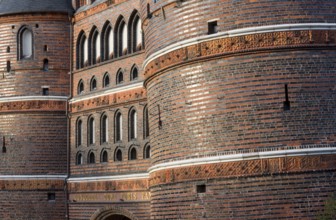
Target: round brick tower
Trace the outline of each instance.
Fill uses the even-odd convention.
[[[66,214],[66,195],[64,191],[64,186],[67,170],[67,119],[66,115],[67,97],[69,93],[70,47],[70,26],[69,17],[72,11],[70,2],[66,0],[38,0],[20,0],[14,1],[5,0],[0,2],[0,36],[1,40],[0,49],[0,154],[0,219],[64,219]]]
[[[276,218],[313,219],[326,216],[330,201],[335,201],[336,181],[335,177],[336,159],[335,155],[336,121],[336,51],[336,6],[334,0],[318,1],[305,0],[297,1],[253,1],[241,0],[237,1],[162,0],[146,2],[142,0],[142,17],[146,40],[146,60],[144,64],[150,121],[151,153],[152,165],[150,169],[151,219],[267,219]]]

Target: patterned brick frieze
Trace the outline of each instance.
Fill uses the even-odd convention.
[[[224,38],[211,40],[182,48],[174,50],[155,59],[146,65],[145,72],[145,78],[148,79],[152,77],[157,73],[172,67],[186,63],[218,56],[228,56],[234,54],[248,52],[253,52],[265,50],[273,50],[282,49],[301,48],[332,47],[336,46],[336,30],[303,30],[301,31],[293,31],[277,32],[253,34],[242,36]]]
[[[65,181],[63,180],[42,180],[35,179],[31,180],[0,180],[0,189],[9,191],[16,190],[43,190],[50,190],[63,189],[64,187]]]
[[[124,103],[142,99],[146,98],[146,91],[143,87],[138,89],[134,89],[129,91],[114,93],[114,94],[91,98],[73,103],[70,104],[70,108],[72,113],[93,109],[99,107],[105,107],[111,105],[124,104]]]
[[[336,155],[322,155],[318,156],[304,156],[292,157],[276,158],[253,160],[246,160],[235,162],[209,164],[176,168],[166,169],[150,173],[149,183],[150,187],[162,184],[167,184],[179,182],[202,180],[206,179],[225,178],[239,177],[250,176],[269,175],[283,173],[303,172],[314,171],[335,170],[336,166]]]
[[[66,103],[65,101],[39,100],[33,100],[31,101],[22,101],[8,102],[0,103],[0,111],[1,113],[29,111],[66,111]]]

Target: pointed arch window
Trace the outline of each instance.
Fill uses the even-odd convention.
[[[108,118],[106,114],[104,114],[101,119],[101,143],[107,143],[108,141]]]
[[[82,145],[82,141],[83,129],[83,125],[82,120],[78,119],[77,121],[76,132],[76,142],[77,142],[76,146],[78,147]]]
[[[142,50],[143,46],[143,33],[141,25],[141,20],[139,15],[137,11],[134,11],[130,17],[129,23],[128,26],[129,33],[128,36],[130,40],[129,39],[130,46],[129,44],[130,50],[130,51],[134,52]]]
[[[33,32],[29,28],[24,26],[20,29],[18,39],[18,44],[19,52],[18,50],[19,59],[31,59],[33,55]]]
[[[129,118],[129,140],[132,140],[137,138],[137,113],[135,109],[131,109],[130,111]]]
[[[90,85],[90,91],[96,90],[97,88],[97,81],[95,77],[94,76],[91,80]]]
[[[77,55],[76,59],[77,69],[84,68],[82,67],[88,66],[88,42],[84,32],[83,30],[79,35],[77,39],[77,46],[76,51]]]
[[[148,108],[146,105],[144,108],[143,123],[144,140],[145,139],[149,137],[149,123],[148,112]]]
[[[145,146],[144,151],[144,159],[149,159],[151,156],[150,145],[149,144]]]
[[[122,114],[119,112],[117,112],[115,116],[115,142],[123,141],[122,140]]]
[[[122,153],[121,149],[117,149],[115,152],[115,161],[122,161]]]
[[[104,45],[103,46],[104,49],[103,54],[104,57],[103,58],[104,60],[108,60],[113,58],[114,54],[113,55],[114,48],[113,44],[114,40],[114,35],[113,33],[111,24],[108,22],[106,22],[103,28],[103,33],[102,35],[103,39],[102,41]]]
[[[95,163],[95,156],[94,152],[90,152],[88,158],[88,163],[92,164]]]
[[[103,150],[101,156],[101,162],[105,163],[108,162],[108,154],[106,150]]]
[[[128,43],[127,28],[124,18],[121,15],[118,20],[116,24],[117,24],[115,28],[115,36],[116,36],[114,40],[115,40],[115,56],[118,57],[122,56],[127,54],[128,47]]]
[[[138,70],[136,66],[133,66],[132,70],[131,71],[130,79],[131,81],[139,79],[138,78]]]
[[[76,158],[76,165],[80,165],[83,164],[83,158],[82,153],[77,153]]]
[[[93,117],[90,117],[88,121],[89,122],[88,125],[89,125],[88,128],[88,141],[89,145],[95,144],[95,121]]]
[[[92,65],[96,64],[100,62],[101,54],[101,48],[100,39],[101,41],[100,35],[96,27],[93,27],[93,28],[90,34],[90,49],[89,53],[90,59]]]
[[[124,75],[122,71],[123,70],[119,70],[117,73],[116,78],[116,84],[122,84],[124,81]]]
[[[110,78],[108,73],[105,73],[105,74],[103,78],[103,87],[108,87],[110,84]]]
[[[77,93],[78,94],[82,94],[84,91],[84,85],[83,80],[80,80],[78,84]]]
[[[135,146],[131,147],[129,154],[129,160],[136,160],[137,158],[137,151],[135,147],[133,147]]]

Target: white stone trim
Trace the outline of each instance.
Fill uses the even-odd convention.
[[[66,180],[67,176],[68,175],[0,175],[0,180]]]
[[[102,96],[109,95],[120,92],[122,92],[126,91],[143,87],[143,81],[135,83],[128,85],[122,86],[115,88],[110,89],[94,93],[94,94],[81,95],[73,98],[70,100],[70,104],[78,102],[95,98]]]
[[[14,97],[0,97],[0,103],[8,102],[25,101],[67,101],[68,99],[68,97],[64,96],[16,96]]]
[[[149,178],[149,174],[147,173],[141,173],[137,174],[120,175],[110,176],[105,176],[87,177],[81,177],[75,178],[77,177],[71,178],[69,178],[68,181],[70,183],[86,182],[90,182],[109,181],[118,181],[122,180],[141,179],[145,179]]]
[[[204,42],[211,40],[240,36],[253,34],[284,31],[303,30],[336,30],[336,23],[300,23],[298,24],[284,24],[263,26],[251,27],[232,30],[223,32],[219,32],[215,34],[207,35],[181,41],[168,46],[156,52],[155,52],[146,59],[143,64],[144,70],[148,64],[155,59],[168,53],[178,49]]]
[[[189,159],[178,161],[169,162],[156,165],[149,168],[149,173],[156,172],[162,170],[176,168],[191,166],[208,164],[219,163],[240,161],[249,160],[263,159],[274,158],[288,157],[297,156],[305,156],[329,154],[336,154],[336,147],[325,147],[323,148],[300,149],[288,150],[269,151],[263,152],[247,153],[227,155],[222,155],[209,157]]]

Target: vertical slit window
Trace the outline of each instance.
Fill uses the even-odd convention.
[[[82,120],[79,120],[77,123],[77,147],[81,146],[82,144],[82,132],[83,134],[82,129],[83,129],[82,124]]]
[[[28,59],[32,57],[33,51],[33,36],[32,31],[26,28],[24,28],[20,33],[20,40],[19,45],[20,43],[20,58],[23,59]]]
[[[122,139],[122,116],[120,112],[118,112],[115,117],[115,139],[116,143],[117,141],[121,141]]]
[[[135,109],[132,109],[130,113],[130,117],[129,119],[130,125],[129,123],[130,135],[129,133],[130,140],[136,139],[137,137],[137,114]]]
[[[94,144],[95,142],[95,122],[94,118],[90,118],[89,121],[88,133],[89,135],[89,145]]]
[[[104,143],[108,142],[108,117],[105,115],[103,115],[101,123],[101,132],[102,132],[101,137],[101,139],[102,137],[101,142]]]

